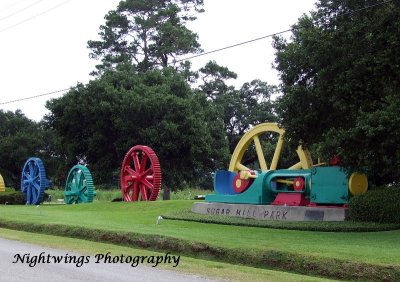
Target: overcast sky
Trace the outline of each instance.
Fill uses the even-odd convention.
[[[77,82],[87,83],[91,78],[89,74],[94,68],[96,62],[88,57],[87,41],[98,39],[99,26],[104,23],[104,16],[110,10],[115,8],[120,0],[1,0],[0,5],[0,109],[14,111],[19,108],[28,118],[38,121],[48,112],[45,107],[45,102],[52,98],[61,97],[64,92],[33,99],[3,104],[9,101],[43,94],[75,86]],[[315,0],[205,0],[205,13],[199,15],[197,20],[188,27],[198,33],[201,46],[205,52],[268,35],[288,29],[301,15],[314,9]],[[238,80],[231,83],[237,86],[255,79],[260,79],[271,84],[279,84],[276,71],[271,67],[274,59],[274,50],[271,45],[272,40],[268,38],[234,48],[192,59],[193,69],[198,69],[210,60],[214,60],[219,64],[227,67],[238,74]]]

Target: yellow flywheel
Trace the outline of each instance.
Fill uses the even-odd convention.
[[[0,175],[0,192],[5,192],[5,185],[4,180],[1,174]]]
[[[241,139],[237,145],[230,160],[229,171],[235,172],[250,171],[251,169],[242,164],[243,158],[250,145],[254,145],[256,151],[259,168],[263,171],[272,170],[276,170],[281,153],[284,141],[284,129],[280,128],[276,123],[264,123],[256,126],[249,130]],[[263,135],[267,135],[272,133],[277,133],[279,136],[271,161],[268,163],[260,140]],[[313,166],[311,157],[309,151],[304,149],[299,145],[297,152],[300,161],[287,169],[308,169]]]
[[[349,183],[348,184],[350,193],[354,196],[356,195],[360,195],[368,191],[368,179],[366,175],[365,174],[354,172],[356,173],[352,173],[349,179]]]

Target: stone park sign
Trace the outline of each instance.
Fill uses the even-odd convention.
[[[262,220],[289,221],[344,221],[346,216],[347,209],[342,207],[338,208],[334,207],[315,207],[293,206],[262,205],[237,204],[215,203],[199,202],[192,205],[192,212],[203,214],[219,216],[233,216],[245,218],[250,218]]]

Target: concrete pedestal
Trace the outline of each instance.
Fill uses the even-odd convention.
[[[233,216],[247,218],[252,218],[262,220],[298,221],[344,221],[346,216],[347,208],[325,207],[283,206],[269,205],[232,204],[218,203],[198,202],[193,204],[192,208],[192,212],[203,214],[216,215]]]

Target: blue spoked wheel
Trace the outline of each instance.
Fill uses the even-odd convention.
[[[87,203],[92,202],[94,197],[96,194],[94,188],[92,176],[89,170],[86,166],[80,165],[76,165],[72,167],[68,175],[65,187],[64,200],[66,204],[70,204]]]
[[[21,192],[25,193],[26,199],[26,204],[32,204],[36,205],[42,203],[44,195],[44,191],[51,186],[51,182],[47,179],[44,166],[40,158],[32,157],[27,160],[24,166],[22,171],[21,182]]]

